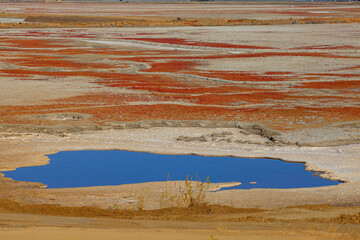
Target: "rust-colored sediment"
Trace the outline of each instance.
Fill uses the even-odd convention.
[[[302,74],[285,71],[253,72],[201,70],[202,60],[240,59],[276,57],[284,58],[296,56],[311,58],[358,59],[358,56],[347,55],[346,50],[358,48],[351,46],[315,46],[294,48],[286,52],[278,52],[275,48],[264,46],[240,45],[217,42],[203,42],[172,38],[150,38],[146,33],[144,38],[120,38],[127,41],[138,41],[179,46],[205,47],[215,49],[244,48],[258,50],[263,52],[250,53],[220,54],[165,50],[140,50],[118,49],[103,47],[78,47],[75,40],[43,37],[47,35],[33,30],[26,32],[27,38],[17,36],[16,38],[6,37],[0,38],[1,62],[13,66],[8,69],[0,69],[0,76],[23,81],[31,80],[48,81],[59,79],[67,82],[80,77],[98,85],[99,91],[81,95],[59,99],[32,106],[1,106],[0,122],[12,124],[52,125],[51,120],[31,119],[25,116],[49,113],[76,112],[92,115],[87,121],[102,124],[114,121],[133,121],[163,119],[178,120],[259,121],[277,129],[292,130],[307,127],[320,127],[332,122],[358,120],[360,115],[360,108],[355,106],[360,100],[355,95],[360,86],[359,74],[348,74],[332,72],[324,73],[306,73]],[[304,94],[307,90],[330,89],[335,91],[331,95],[311,96]],[[102,57],[102,62],[85,61],[84,54],[89,54]],[[122,72],[130,68],[134,64],[143,64],[149,67],[127,72]],[[341,107],[331,104],[339,99],[346,100],[346,105]],[[338,51],[336,53],[311,51],[325,48]],[[114,93],[101,89],[105,87],[114,89]],[[63,35],[74,34],[68,30],[64,30]],[[80,35],[76,37],[87,39],[89,35]],[[324,82],[321,77],[332,77]],[[36,36],[36,40],[27,37],[32,35]],[[43,39],[37,39],[41,35]],[[121,90],[117,94],[116,89]]]

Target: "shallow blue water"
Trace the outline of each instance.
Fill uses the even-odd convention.
[[[196,174],[203,181],[209,176],[211,182],[242,182],[241,186],[231,187],[240,189],[259,188],[291,188],[314,187],[339,184],[339,182],[327,180],[313,175],[314,172],[305,171],[303,164],[293,163],[270,159],[252,159],[228,157],[209,157],[190,155],[165,155],[137,152],[132,152],[112,150],[113,151],[76,151],[60,152],[49,156],[50,164],[43,166],[27,167],[19,168],[14,171],[4,172],[5,176],[20,181],[41,182],[51,188],[60,188],[116,185],[157,181],[166,181],[169,175],[172,180],[184,180],[187,174],[195,180]],[[257,182],[252,185],[248,182]]]

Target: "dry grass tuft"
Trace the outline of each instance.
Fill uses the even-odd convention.
[[[176,182],[174,183],[171,182],[169,176],[167,182],[166,187],[162,194],[160,204],[161,208],[170,208],[172,207],[189,208],[187,207],[206,205],[206,194],[209,188],[210,182],[208,176],[203,182],[197,175],[194,182],[191,178],[190,181],[187,174],[185,181],[184,186],[178,186],[177,188]]]

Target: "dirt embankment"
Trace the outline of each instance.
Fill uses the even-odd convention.
[[[169,219],[176,220],[181,220],[185,219],[194,221],[207,218],[209,218],[204,216],[214,215],[222,215],[238,213],[256,213],[264,211],[260,209],[240,209],[226,206],[214,205],[193,206],[188,208],[170,208],[155,210],[121,210],[103,209],[96,207],[87,206],[79,207],[66,207],[52,204],[32,205],[21,204],[17,202],[5,199],[0,199],[0,211],[5,212],[46,215],[61,216],[84,217],[97,217],[120,218],[131,219],[138,218],[142,219],[163,220]]]
[[[219,220],[233,222],[303,222],[326,223],[349,224],[360,224],[360,213],[350,214],[340,214],[336,217],[330,216],[319,218],[291,219],[283,219],[279,213],[275,214],[269,214],[269,210],[253,208],[249,209],[245,209],[216,205],[209,205],[193,206],[186,208],[168,208],[156,210],[129,210],[103,209],[96,207],[87,206],[79,207],[66,207],[52,204],[32,205],[28,205],[5,199],[0,199],[0,212],[7,213],[30,214],[34,214],[55,216],[109,218],[130,219],[153,220],[163,220],[210,221]],[[308,205],[283,208],[281,212],[291,212],[295,209],[304,209],[314,212],[338,211],[336,207],[330,205],[324,204],[322,205]],[[357,211],[354,207],[353,211]]]

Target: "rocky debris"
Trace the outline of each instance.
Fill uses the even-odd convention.
[[[243,140],[236,140],[233,142],[237,143],[246,144],[263,144],[259,141],[255,141]],[[268,144],[271,142],[266,143]]]
[[[25,118],[38,119],[44,120],[61,121],[77,121],[87,119],[91,116],[87,114],[71,113],[61,113],[59,114],[47,114],[31,115],[25,116]]]
[[[210,137],[214,138],[225,137],[230,135],[234,135],[233,134],[232,132],[223,132],[219,133],[215,133],[210,135]]]
[[[257,129],[249,128],[251,129],[242,129],[241,132],[242,133],[246,135],[254,134],[257,135],[261,135],[261,130]]]
[[[192,142],[196,141],[201,142],[224,142],[231,143],[252,144],[266,144],[271,143],[266,139],[262,138],[260,141],[261,137],[255,137],[255,140],[253,137],[249,137],[245,136],[241,133],[237,134],[232,132],[224,131],[221,132],[214,133],[198,136],[179,136],[176,140],[176,141],[187,142]]]
[[[241,129],[241,133],[248,135],[253,134],[262,136],[267,138],[272,141],[274,141],[277,139],[274,137],[282,135],[281,134],[281,133],[277,131],[267,127],[261,124],[255,124],[238,122],[238,123],[235,124],[237,128]]]
[[[208,141],[205,135],[203,135],[199,137],[192,137],[184,136],[180,136],[175,140],[177,141],[188,142],[197,141],[206,142]]]

